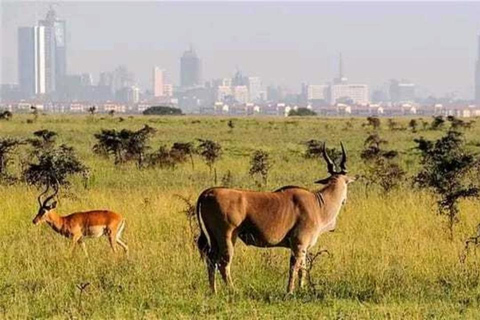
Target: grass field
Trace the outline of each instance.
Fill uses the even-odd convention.
[[[188,162],[175,169],[137,169],[132,163],[116,168],[112,161],[93,154],[94,134],[104,128],[120,128],[140,129],[145,123],[157,129],[151,144],[156,147],[178,141],[188,142],[200,138],[215,140],[223,146],[224,153],[217,165],[219,181],[230,169],[235,187],[259,189],[248,173],[250,156],[255,149],[269,151],[274,162],[267,188],[272,190],[284,185],[297,185],[312,189],[318,188],[312,181],[327,176],[324,162],[304,158],[304,142],[310,139],[326,139],[331,147],[344,140],[349,155],[348,168],[353,175],[365,169],[359,155],[369,131],[361,126],[365,119],[277,118],[234,118],[235,128],[230,131],[227,118],[187,117],[133,117],[121,122],[115,117],[43,116],[35,123],[27,123],[28,116],[14,116],[13,120],[0,122],[0,137],[30,137],[35,130],[48,129],[58,132],[58,141],[74,146],[80,157],[92,171],[87,190],[76,179],[68,192],[61,194],[58,209],[60,214],[96,208],[107,208],[124,214],[128,222],[124,236],[132,253],[127,257],[112,254],[105,239],[87,240],[88,260],[79,249],[73,257],[68,257],[70,241],[55,234],[47,225],[33,226],[32,220],[38,209],[36,199],[39,191],[22,183],[0,187],[0,318],[76,318],[113,319],[137,318],[155,319],[225,318],[238,319],[321,318],[355,319],[404,318],[480,318],[480,258],[473,249],[464,263],[459,262],[465,239],[473,234],[480,219],[480,201],[469,200],[461,202],[461,213],[453,241],[449,240],[445,219],[436,214],[435,200],[429,194],[411,188],[408,184],[388,195],[372,190],[366,198],[364,185],[360,182],[350,185],[348,202],[341,212],[336,232],[322,235],[314,251],[325,247],[331,253],[315,263],[311,273],[313,284],[291,296],[285,296],[289,251],[282,249],[257,249],[237,243],[232,269],[236,292],[230,292],[220,283],[218,296],[209,294],[205,268],[194,245],[188,220],[182,211],[186,205],[175,195],[181,195],[194,200],[202,190],[214,185],[208,169],[199,157],[195,157],[195,171]],[[401,151],[401,164],[412,177],[419,168],[418,158],[412,150],[415,137],[435,138],[443,135],[442,131],[389,131],[384,121],[380,135],[390,142],[388,147]],[[480,151],[474,144],[480,140],[480,122],[466,133],[469,150]],[[14,169],[26,155],[22,154],[15,158]],[[408,119],[398,120],[406,127]]]

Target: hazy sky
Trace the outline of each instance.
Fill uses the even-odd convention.
[[[352,83],[367,83],[374,89],[380,87],[391,78],[408,79],[418,84],[422,93],[441,96],[454,92],[458,97],[471,98],[473,93],[474,64],[476,59],[480,29],[480,3],[412,2],[224,2],[102,2],[71,1],[58,3],[55,7],[60,18],[67,20],[68,35],[68,73],[91,72],[96,80],[99,72],[113,70],[118,64],[124,64],[135,73],[138,84],[146,89],[151,86],[151,68],[156,65],[166,69],[171,81],[177,85],[179,76],[179,57],[192,42],[202,60],[204,79],[232,76],[237,67],[245,74],[261,76],[265,85],[274,84],[285,85],[298,91],[301,82],[324,83],[336,75],[338,52],[343,54],[346,75]],[[46,14],[48,3],[41,1],[31,2],[3,1],[1,19],[2,83],[17,83],[17,27],[32,25]]]

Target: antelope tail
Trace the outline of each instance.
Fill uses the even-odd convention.
[[[200,235],[197,241],[197,246],[200,252],[202,259],[208,258],[211,252],[212,248],[211,238],[210,237],[207,229],[202,218],[201,209],[201,198],[199,198],[198,202],[197,200],[196,211],[197,217],[200,229]]]

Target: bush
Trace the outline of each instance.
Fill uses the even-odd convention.
[[[93,150],[95,153],[107,156],[109,155],[113,155],[115,165],[121,164],[131,160],[135,160],[139,168],[143,168],[146,153],[149,148],[148,143],[149,140],[156,130],[146,124],[143,128],[137,131],[132,131],[127,129],[123,129],[120,131],[113,129],[102,129],[101,132],[94,135],[97,140],[97,144],[94,145]]]
[[[11,182],[16,179],[9,173],[8,168],[9,165],[12,161],[11,156],[22,142],[20,140],[9,138],[0,139],[0,178],[2,181]]]
[[[307,108],[299,108],[296,110],[293,109],[289,111],[288,116],[316,116],[317,114],[317,113]]]
[[[7,121],[11,120],[13,116],[12,112],[11,112],[7,110],[6,110],[2,112],[0,112],[0,120],[7,120]]]
[[[382,149],[383,145],[387,144],[386,140],[382,139],[376,134],[372,134],[364,141],[365,149],[361,152],[361,157],[366,166],[366,173],[364,177],[367,181],[367,185],[378,185],[384,193],[388,193],[400,185],[403,181],[406,174],[405,172],[395,161],[398,156],[398,152],[394,150],[386,150]]]
[[[377,130],[380,129],[381,123],[380,119],[377,117],[367,117],[367,123],[363,124],[363,126],[370,126],[373,130]]]
[[[438,213],[447,216],[450,233],[450,237],[453,238],[453,231],[454,225],[458,220],[458,203],[460,199],[470,197],[476,197],[479,193],[479,187],[467,179],[468,175],[479,163],[475,160],[473,154],[468,153],[464,148],[464,141],[463,134],[457,131],[449,130],[446,135],[435,141],[431,141],[421,138],[413,140],[417,143],[416,149],[420,151],[421,159],[422,169],[415,178],[415,183],[418,187],[430,189],[437,198],[437,203]]]
[[[258,150],[253,153],[250,162],[250,167],[249,174],[253,177],[257,175],[261,177],[264,187],[266,187],[268,182],[268,177],[269,171],[272,166],[269,155],[266,151]]]
[[[153,106],[143,111],[144,116],[145,115],[183,115],[181,109],[167,106]]]
[[[68,179],[71,175],[80,174],[84,176],[88,175],[89,170],[78,158],[73,148],[63,144],[56,148],[54,137],[57,135],[53,131],[43,130],[34,133],[37,138],[29,139],[28,142],[32,145],[33,149],[31,153],[31,159],[27,164],[23,172],[23,178],[27,183],[38,186],[69,185]]]
[[[157,151],[147,155],[147,163],[149,167],[172,168],[172,169],[176,167],[177,161],[170,150],[165,146],[166,145],[160,147]]]
[[[306,148],[305,157],[308,158],[323,159],[323,142],[319,140],[315,140],[313,139],[308,141],[305,143],[307,150]],[[336,149],[337,148],[327,148],[326,150],[331,159],[335,162],[341,161],[340,160],[342,156],[342,152],[341,151]]]
[[[220,144],[212,140],[208,140],[198,139],[200,143],[197,150],[198,154],[202,157],[209,168],[210,174],[214,171],[215,175],[214,179],[216,185],[217,182],[216,171],[214,165],[219,158],[221,157],[222,153],[222,148]]]
[[[444,120],[443,116],[435,116],[432,121],[431,126],[430,125],[431,130],[439,130],[443,128],[445,123],[445,118]]]

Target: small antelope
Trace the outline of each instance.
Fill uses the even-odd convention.
[[[234,252],[235,243],[238,237],[247,245],[266,248],[271,247],[283,247],[291,249],[290,269],[287,292],[292,294],[298,273],[300,286],[303,287],[306,274],[305,269],[307,251],[316,244],[318,238],[321,234],[335,229],[337,218],[341,208],[347,197],[347,185],[356,179],[347,176],[346,163],[347,157],[342,143],[342,156],[339,172],[326,152],[324,143],[323,148],[323,154],[330,176],[315,182],[325,185],[321,190],[309,191],[303,188],[292,186],[283,187],[274,192],[259,192],[218,187],[205,190],[199,196],[196,209],[197,217],[200,225],[201,233],[197,244],[202,256],[206,261],[209,281],[212,292],[216,293],[215,276],[218,267],[224,281],[229,287],[233,287],[230,272],[230,267]]]
[[[125,220],[120,214],[106,210],[95,210],[83,212],[76,212],[66,216],[59,216],[55,211],[57,202],[48,203],[58,194],[58,182],[54,187],[55,192],[42,201],[42,196],[46,194],[49,189],[49,184],[45,191],[39,195],[38,202],[40,207],[38,212],[32,222],[36,225],[44,221],[56,232],[64,236],[73,239],[71,253],[73,254],[77,244],[81,245],[85,255],[88,255],[82,238],[97,238],[105,235],[108,237],[111,248],[114,253],[117,253],[116,244],[119,244],[124,250],[128,254],[128,246],[120,239],[125,226]]]

